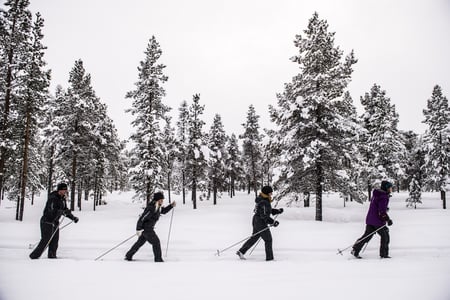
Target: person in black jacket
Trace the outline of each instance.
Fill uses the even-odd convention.
[[[43,212],[43,215],[40,220],[41,239],[38,245],[29,256],[31,259],[35,259],[39,258],[48,246],[48,258],[54,259],[57,258],[56,254],[58,246],[59,236],[59,227],[60,217],[64,215],[66,217],[70,219],[75,223],[77,223],[79,219],[73,215],[67,207],[66,201],[67,187],[67,183],[59,183],[57,186],[57,190],[50,193]]]
[[[253,234],[242,246],[236,253],[240,259],[245,259],[244,254],[257,242],[260,237],[265,241],[265,247],[266,261],[270,261],[274,259],[273,255],[272,242],[272,236],[268,225],[271,225],[275,227],[279,225],[279,222],[273,219],[270,215],[275,215],[283,213],[283,208],[277,209],[271,207],[273,189],[269,186],[264,186],[261,191],[260,195],[255,199],[256,205],[255,204],[254,215],[252,220],[253,230]]]
[[[157,221],[159,220],[160,214],[165,214],[171,210],[171,209],[177,205],[175,201],[166,207],[162,207],[164,196],[162,192],[158,192],[153,195],[153,199],[147,206],[142,214],[139,218],[136,227],[136,232],[138,239],[125,256],[125,260],[131,261],[134,254],[144,245],[146,241],[152,245],[154,257],[154,262],[163,262],[160,241],[157,235],[154,230],[154,227]]]

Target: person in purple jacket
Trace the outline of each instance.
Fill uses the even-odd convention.
[[[390,195],[392,191],[393,184],[388,181],[382,181],[380,189],[374,189],[366,219],[366,228],[363,236],[356,241],[351,252],[351,254],[357,258],[362,258],[359,254],[364,244],[368,243],[374,235],[375,232],[379,234],[381,238],[380,245],[380,258],[390,258],[389,253],[389,240],[390,242],[389,230],[385,225],[391,226],[393,223],[387,213]]]

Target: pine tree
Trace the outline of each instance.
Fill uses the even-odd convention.
[[[188,145],[189,123],[189,108],[187,102],[183,101],[179,108],[179,115],[177,123],[177,141],[179,145],[178,156],[179,169],[181,173],[180,175],[181,179],[181,185],[183,204],[185,204],[186,194],[186,190],[187,182],[186,184],[187,176],[186,171],[187,167],[186,162],[187,164]]]
[[[23,216],[24,205],[29,178],[33,184],[29,191],[42,188],[38,179],[40,168],[30,162],[32,158],[36,162],[40,160],[40,154],[37,150],[38,141],[37,139],[39,120],[41,113],[41,108],[48,97],[48,89],[50,78],[50,72],[43,69],[46,64],[43,59],[45,47],[41,43],[43,36],[41,30],[43,26],[43,20],[38,13],[33,28],[33,39],[29,47],[26,67],[20,78],[23,88],[19,91],[18,96],[21,100],[18,106],[19,120],[23,120],[24,124],[20,127],[24,129],[23,134],[21,163],[22,167],[19,186],[20,190],[19,202],[17,206],[17,210],[16,219],[22,221]]]
[[[70,209],[75,210],[75,195],[78,195],[77,205],[80,210],[83,189],[87,200],[90,190],[94,191],[94,205],[98,204],[102,194],[107,190],[110,174],[117,164],[113,162],[119,160],[122,147],[111,119],[106,114],[106,105],[101,103],[91,85],[91,76],[85,71],[82,60],[77,60],[69,75],[69,87],[66,92],[60,87],[56,90],[56,96],[52,99],[44,131],[46,142],[45,150],[48,161],[49,174],[48,187],[50,191],[54,177],[60,180],[70,180],[71,197]]]
[[[225,163],[226,167],[226,177],[228,178],[229,188],[229,195],[231,199],[235,194],[236,184],[240,182],[242,178],[244,171],[242,167],[243,163],[241,158],[242,154],[239,148],[238,140],[234,132],[227,140],[227,154]]]
[[[208,178],[210,182],[209,186],[211,187],[213,194],[213,204],[216,205],[217,201],[218,193],[224,189],[226,181],[225,174],[226,148],[226,136],[220,115],[216,114],[214,117],[208,136],[209,159],[208,164]]]
[[[406,172],[408,176],[409,182],[408,191],[409,189],[409,196],[406,200],[407,204],[407,207],[417,207],[417,203],[421,203],[421,193],[423,188],[425,177],[425,153],[423,149],[424,147],[423,143],[421,139],[416,139],[416,143],[413,145],[408,157],[409,161],[408,167]]]
[[[409,191],[409,196],[406,200],[407,204],[407,207],[413,207],[415,210],[417,207],[417,203],[422,203],[421,200],[421,186],[418,180],[413,176],[409,187],[410,193]]]
[[[363,136],[362,140],[365,147],[363,154],[365,160],[368,167],[365,172],[365,178],[367,178],[367,185],[368,197],[370,200],[371,190],[373,185],[383,179],[393,180],[404,174],[401,161],[405,159],[406,150],[400,133],[397,127],[398,121],[398,115],[395,110],[395,105],[390,104],[390,99],[386,95],[386,91],[382,90],[379,85],[374,84],[369,93],[367,93],[360,99],[365,111],[362,117],[363,125],[367,133]]]
[[[199,103],[200,99],[200,95],[196,93],[193,97],[193,102],[189,108],[188,147],[186,163],[188,185],[191,187],[193,209],[197,209],[197,191],[205,191],[206,187],[205,179],[206,165],[206,161],[204,152],[205,140],[205,135],[202,130],[205,123],[201,118],[205,107]]]
[[[93,165],[90,161],[95,154],[92,146],[95,140],[93,132],[101,117],[96,113],[101,109],[101,105],[92,87],[90,74],[87,74],[82,61],[78,59],[69,74],[69,87],[67,90],[66,100],[60,109],[65,111],[61,114],[65,116],[64,125],[65,131],[63,135],[66,139],[63,143],[64,151],[60,157],[58,164],[63,164],[68,161],[67,166],[64,170],[67,177],[70,181],[71,195],[70,209],[75,210],[75,196],[77,190],[80,198],[80,190],[83,178],[89,174],[89,170]]]
[[[279,144],[276,140],[276,132],[272,130],[266,130],[266,134],[267,138],[263,143],[262,171],[261,186],[268,185],[273,185],[274,169],[280,166],[280,159],[281,149]]]
[[[121,158],[121,153],[124,148],[124,144],[118,137],[117,131],[112,120],[107,114],[107,109],[106,105],[100,105],[97,111],[97,123],[93,131],[93,141],[90,154],[90,159],[91,165],[85,168],[85,178],[87,179],[84,183],[84,189],[87,194],[89,190],[93,190],[94,198],[94,211],[96,206],[102,204],[101,197],[108,190],[108,185],[117,183],[119,178],[124,176],[125,170],[124,162]],[[77,206],[81,209],[81,203]]]
[[[178,145],[175,136],[175,129],[171,125],[171,118],[166,116],[166,123],[163,129],[162,138],[163,142],[162,147],[162,151],[164,159],[163,160],[163,166],[162,173],[165,179],[165,183],[164,187],[168,192],[168,199],[171,204],[171,197],[172,181],[175,165],[176,160],[178,155]]]
[[[349,166],[345,163],[353,158],[354,152],[351,141],[357,134],[357,125],[348,116],[348,112],[343,104],[345,90],[351,78],[352,66],[356,61],[352,52],[342,61],[343,53],[339,48],[334,46],[334,33],[329,33],[327,21],[319,19],[318,13],[314,13],[303,36],[297,35],[294,43],[298,50],[298,54],[291,60],[299,65],[301,73],[294,77],[291,83],[286,84],[284,92],[277,95],[278,101],[278,108],[271,107],[271,118],[279,127],[278,139],[285,159],[279,182],[284,192],[298,193],[301,188],[305,194],[313,190],[316,196],[316,221],[322,221],[322,194],[324,190],[333,190],[349,192],[346,185],[349,181],[350,175]]]
[[[343,96],[342,100],[336,104],[342,118],[346,120],[348,128],[340,133],[343,135],[341,137],[346,145],[346,156],[341,159],[342,166],[345,170],[346,174],[342,180],[336,182],[337,186],[337,190],[341,192],[344,197],[348,197],[352,200],[362,203],[364,199],[364,193],[362,192],[366,184],[365,180],[362,180],[362,175],[366,167],[361,152],[362,145],[361,138],[364,134],[365,131],[358,116],[353,100],[348,91],[346,91]]]
[[[443,209],[446,209],[446,181],[449,177],[450,165],[450,110],[448,100],[443,94],[440,86],[436,85],[433,90],[431,98],[427,102],[427,109],[423,110],[425,118],[424,123],[428,125],[428,129],[426,131],[424,137],[424,141],[426,145],[426,157],[425,159],[427,167],[427,183],[435,190],[440,191],[443,204]]]
[[[250,193],[250,189],[252,188],[255,194],[255,198],[257,195],[258,183],[262,173],[262,145],[261,143],[263,135],[259,131],[259,120],[260,116],[256,114],[254,106],[250,104],[247,114],[247,118],[246,122],[241,125],[244,127],[244,133],[238,137],[243,140],[243,153],[245,165],[248,184],[248,193]]]
[[[44,105],[43,110],[45,113],[43,116],[42,143],[42,147],[44,158],[47,163],[46,167],[47,181],[47,191],[48,195],[52,191],[54,184],[54,178],[66,178],[63,175],[62,169],[56,162],[57,156],[61,151],[60,149],[61,145],[59,142],[60,138],[60,134],[66,125],[65,120],[65,111],[60,109],[60,108],[65,106],[65,101],[67,101],[66,92],[59,84],[56,88],[55,95],[50,97]]]
[[[28,10],[29,0],[8,0],[4,5],[8,10],[0,9],[0,114],[0,201],[4,194],[6,185],[5,179],[10,175],[17,175],[14,167],[19,167],[16,163],[16,158],[13,157],[20,146],[17,142],[16,129],[18,125],[17,114],[17,106],[20,102],[20,96],[17,95],[22,87],[19,76],[26,67],[27,57],[29,57],[30,43],[32,39],[32,13]]]
[[[135,118],[132,123],[136,131],[132,134],[131,139],[135,145],[133,150],[134,156],[131,173],[131,181],[138,198],[149,200],[151,195],[157,189],[164,187],[164,180],[161,173],[163,166],[162,134],[161,123],[170,108],[162,103],[165,92],[163,84],[169,79],[163,72],[165,65],[158,63],[162,53],[160,46],[153,35],[145,52],[145,59],[141,62],[138,68],[139,74],[139,79],[136,83],[136,89],[127,93],[126,98],[133,99],[132,108],[126,111],[131,113]]]
[[[399,183],[398,190],[409,190],[410,183],[412,179],[413,175],[415,175],[417,171],[415,157],[414,159],[415,154],[420,147],[423,147],[422,142],[422,137],[412,131],[400,131],[403,145],[404,143],[406,153],[405,156],[405,160],[402,164],[402,168],[405,169],[405,174]]]

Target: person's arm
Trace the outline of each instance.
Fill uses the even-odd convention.
[[[155,210],[155,206],[154,205],[150,205],[148,206],[147,206],[142,214],[139,218],[137,222],[136,229],[137,231],[145,229],[144,228],[144,223],[148,221],[153,215]]]
[[[176,204],[175,203],[175,202],[172,203],[166,206],[161,208],[161,214],[165,214],[169,212],[172,208],[174,208]]]
[[[389,198],[387,194],[386,197],[380,197],[380,199],[378,203],[378,212],[380,219],[388,223],[389,226],[392,225],[392,221],[389,216],[387,212],[388,210],[388,206]]]
[[[274,218],[273,220],[270,216],[272,212],[272,209],[270,203],[266,200],[262,201],[261,201],[259,205],[261,205],[260,213],[260,217],[265,223],[270,225],[274,224]]]

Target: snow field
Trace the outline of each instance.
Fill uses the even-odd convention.
[[[61,233],[57,260],[48,260],[45,253],[39,260],[30,260],[28,245],[40,240],[39,221],[46,198],[38,197],[34,206],[26,204],[24,222],[14,221],[14,208],[12,202],[4,201],[0,207],[0,300],[37,299],[55,300],[106,299],[130,299],[137,297],[175,299],[323,299],[370,300],[375,299],[450,300],[450,216],[448,210],[442,210],[438,193],[424,195],[423,204],[416,210],[405,208],[406,193],[395,193],[391,199],[390,215],[395,224],[390,228],[391,237],[390,254],[394,258],[381,260],[378,256],[379,236],[374,237],[359,260],[353,259],[348,250],[341,255],[337,255],[337,248],[343,249],[352,244],[364,232],[364,221],[368,204],[348,203],[343,208],[343,201],[334,194],[323,195],[323,222],[314,221],[315,207],[287,207],[281,201],[278,207],[285,207],[285,212],[279,216],[280,226],[271,230],[274,241],[275,261],[266,262],[262,240],[251,256],[247,253],[247,260],[241,262],[234,253],[242,243],[216,256],[216,250],[221,250],[250,235],[254,196],[240,193],[231,200],[224,194],[215,207],[211,201],[198,201],[198,210],[193,210],[191,204],[182,205],[180,196],[173,196],[178,204],[174,211],[168,254],[164,263],[154,263],[150,244],[145,244],[135,256],[136,261],[128,262],[123,260],[124,254],[138,238],[134,238],[97,261],[93,259],[133,235],[138,215],[142,212],[142,204],[131,202],[132,193],[113,193],[106,197],[107,205],[98,207],[94,213],[91,203],[83,201],[83,210],[74,212],[80,219],[80,223],[67,226]],[[156,227],[165,256],[169,228],[172,211],[161,217]]]

